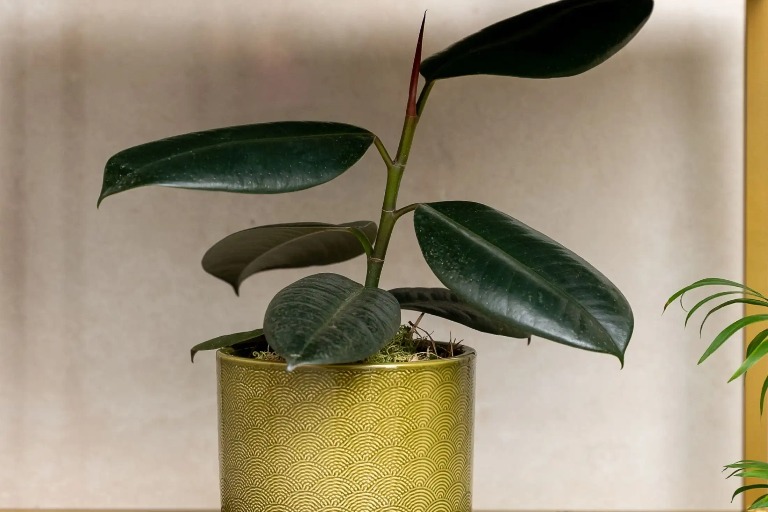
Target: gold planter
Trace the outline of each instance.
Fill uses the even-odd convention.
[[[474,394],[474,350],[465,347],[463,354],[454,358],[398,364],[311,366],[286,372],[284,364],[239,357],[218,351],[220,473],[223,512],[470,512]]]

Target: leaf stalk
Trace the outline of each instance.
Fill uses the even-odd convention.
[[[421,204],[419,203],[415,203],[408,205],[399,209],[394,212],[395,218],[398,219],[403,215],[415,210]]]
[[[393,162],[386,148],[381,140],[376,136],[373,141],[375,146],[379,152],[387,167],[392,166]]]
[[[419,117],[422,115],[426,102],[433,87],[434,87],[435,81],[428,81],[422,89],[417,102],[417,114]]]
[[[354,227],[350,227],[345,229],[358,239],[358,240],[362,246],[367,257],[372,257],[373,253],[373,247],[365,234],[358,228]]]

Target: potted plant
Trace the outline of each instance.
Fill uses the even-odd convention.
[[[203,269],[238,289],[244,279],[262,270],[330,264],[365,254],[368,273],[363,284],[333,273],[312,274],[284,288],[271,300],[259,329],[219,337],[195,346],[191,351],[218,349],[221,484],[223,510],[318,511],[470,511],[474,352],[471,348],[415,336],[416,325],[401,326],[401,308],[433,314],[487,333],[516,338],[537,336],[574,347],[613,355],[622,362],[634,326],[630,306],[619,290],[586,261],[542,233],[489,206],[465,201],[425,202],[398,207],[397,198],[416,130],[433,87],[443,79],[481,74],[544,79],[577,75],[607,60],[631,40],[651,14],[654,0],[562,0],[496,23],[422,61],[423,19],[417,42],[402,133],[397,151],[391,154],[378,137],[366,129],[337,122],[275,122],[224,128],[172,137],[120,151],[107,162],[99,203],[109,195],[147,185],[260,194],[284,193],[321,185],[347,171],[373,145],[388,172],[379,222],[358,221],[335,225],[311,221],[255,227],[226,236],[203,256]],[[411,211],[420,248],[430,268],[446,288],[401,288],[387,291],[378,287],[394,225]]]
[[[749,305],[768,309],[768,298],[756,290],[734,281],[718,278],[707,278],[695,282],[674,293],[664,305],[664,311],[674,302],[679,300],[681,308],[685,310],[683,299],[686,293],[701,288],[715,289],[716,291],[698,300],[687,312],[685,320],[686,326],[696,313],[708,310],[701,321],[699,330],[700,334],[708,319],[715,313],[733,305]],[[751,478],[763,481],[759,483],[752,483],[740,486],[732,495],[732,500],[746,491],[763,489],[768,490],[768,462],[752,460],[742,460],[725,466],[725,470],[731,470],[726,477]],[[720,348],[737,333],[749,325],[768,321],[768,313],[759,313],[745,316],[734,321],[719,332],[705,350],[697,364],[701,364]],[[759,361],[768,355],[768,329],[764,329],[754,336],[747,347],[744,361],[728,380],[729,383],[744,375]],[[757,497],[747,509],[751,510],[768,507],[768,491],[763,495]],[[760,400],[760,414],[763,414],[765,398],[768,391],[768,377],[762,385]]]

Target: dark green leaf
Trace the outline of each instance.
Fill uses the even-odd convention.
[[[617,52],[632,39],[648,19],[653,9],[653,0],[562,0],[524,13],[492,25],[454,44],[448,48],[424,60],[421,65],[421,72],[427,81],[459,76],[483,74],[535,78],[551,78],[577,75],[599,65]]]
[[[262,328],[256,330],[225,335],[211,339],[196,345],[191,350],[191,359],[194,363],[194,358],[197,352],[232,347],[237,349],[246,347],[244,346],[252,343],[254,344],[264,336]]]
[[[768,330],[763,330],[753,339],[754,345],[750,343],[750,350],[745,360],[742,364],[730,378],[727,382],[730,382],[741,376],[768,353],[768,334]]]
[[[736,291],[726,291],[724,292],[719,292],[711,295],[701,300],[693,306],[686,316],[684,325],[687,326],[687,324],[697,310],[704,306],[707,303],[717,298],[730,295],[741,294],[745,294],[752,295],[748,292]]]
[[[768,315],[764,314],[762,315],[753,315],[739,319],[731,324],[718,334],[711,344],[705,351],[698,362],[700,364],[703,362],[734,334],[741,329],[754,323],[768,320]]]
[[[367,250],[362,241],[369,247],[375,238],[377,230],[375,222],[369,221],[358,221],[336,225],[312,222],[270,225],[252,228],[229,235],[210,248],[203,257],[202,264],[206,271],[230,284],[237,294],[240,286],[247,277],[264,270],[284,268],[295,268],[336,263],[356,257]]]
[[[364,359],[377,351],[394,336],[400,325],[400,308],[398,302],[389,292],[377,288],[365,287],[345,277],[335,274],[326,273],[309,276],[290,285],[279,292],[270,303],[267,309],[264,322],[264,330],[272,348],[287,361],[289,370],[301,365],[347,363]]]
[[[723,302],[709,311],[702,321],[700,327],[700,335],[703,331],[703,328],[706,322],[711,315],[716,312],[730,305],[735,304],[745,304],[766,307],[768,307],[768,301],[757,299],[740,298]]]
[[[767,391],[768,393],[768,377],[765,378],[761,391],[760,402],[760,415],[762,416],[764,410],[764,406],[766,394]]]
[[[755,484],[751,485],[748,485],[740,487],[733,493],[731,503],[736,497],[736,496],[740,494],[749,490],[755,489],[768,488],[768,484]]]
[[[107,161],[99,203],[109,195],[142,186],[151,185],[245,193],[281,193],[305,189],[325,183],[337,177],[359,160],[373,142],[374,135],[366,130],[346,124],[321,122],[277,122],[252,125],[237,126],[181,135],[144,144],[119,152]]]
[[[464,302],[453,292],[443,288],[398,288],[390,291],[398,301],[402,309],[417,311],[441,317],[464,325],[482,332],[516,338],[530,338],[530,335],[519,329],[516,325],[493,318],[471,304]]]
[[[420,205],[415,212],[414,223],[419,244],[427,262],[442,283],[454,292],[461,300],[471,304],[491,318],[535,335],[582,349],[613,354],[622,361],[633,327],[633,316],[627,301],[615,286],[587,262],[558,243],[515,219],[484,205],[468,202],[441,202]]]
[[[752,340],[748,346],[746,350],[745,357],[749,357],[757,347],[761,344],[764,339],[768,338],[768,329],[766,329],[757,334]]]
[[[678,298],[682,298],[685,293],[694,289],[707,286],[729,286],[738,288],[744,290],[761,298],[768,300],[767,298],[755,290],[735,281],[718,278],[705,278],[683,288],[672,295],[666,302],[664,306],[664,310],[674,301]]]

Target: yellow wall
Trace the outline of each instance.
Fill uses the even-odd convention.
[[[768,152],[765,138],[768,131],[768,67],[765,63],[765,56],[768,49],[768,3],[763,0],[748,0],[747,5],[746,48],[746,141],[745,212],[746,253],[745,263],[746,285],[759,290],[768,289],[768,273],[764,256],[768,247],[768,226],[765,221],[768,210],[766,195],[768,188]],[[761,418],[759,405],[762,387],[768,368],[768,362],[763,361],[750,370],[746,378],[745,399],[745,449],[744,458],[754,460],[768,460],[768,450],[765,420]],[[762,328],[757,324],[752,324],[746,331],[745,343],[749,342]],[[745,495],[747,506],[765,493],[756,488]],[[759,313],[757,306],[746,306],[746,314]],[[747,480],[746,484],[759,483]]]

